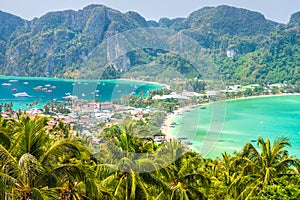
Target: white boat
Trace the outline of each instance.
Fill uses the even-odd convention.
[[[3,83],[2,86],[11,86],[11,84],[9,83]]]
[[[27,82],[23,82],[23,84],[28,85],[26,84],[30,84]]]
[[[26,92],[22,92],[20,93],[12,94],[16,97],[28,97],[31,96],[26,93]]]
[[[9,82],[18,82],[20,80],[9,80]]]
[[[65,100],[75,100],[79,98],[76,96],[69,95],[62,98]]]

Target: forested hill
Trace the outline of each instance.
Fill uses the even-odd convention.
[[[186,18],[169,19],[164,17],[158,21],[148,21],[136,12],[123,13],[101,5],[90,5],[78,11],[68,10],[48,13],[41,17],[28,21],[24,20],[19,17],[0,11],[0,74],[5,75],[38,76],[63,77],[75,78],[83,74],[82,69],[84,65],[84,72],[86,77],[94,78],[95,67],[96,63],[86,62],[94,49],[102,44],[105,39],[119,33],[139,28],[154,27],[168,28],[191,37],[199,43],[214,60],[223,76],[227,81],[238,82],[270,82],[287,81],[294,82],[298,80],[298,69],[300,65],[300,39],[299,35],[300,13],[292,14],[289,24],[280,24],[266,19],[262,14],[247,10],[228,6],[206,7],[193,12]],[[137,69],[136,65],[157,59],[162,60],[154,50],[138,52],[134,52],[127,56],[129,66],[123,69],[116,62],[113,66],[122,71],[126,70]],[[168,63],[175,63],[189,67],[188,63],[175,56],[166,56],[163,60]],[[111,78],[121,73],[113,68],[109,73]],[[98,63],[97,71],[104,67],[102,63]]]
[[[224,35],[233,36],[253,36],[261,34],[268,34],[276,29],[278,23],[267,20],[265,18],[262,14],[255,12],[243,9],[239,9],[234,7],[226,6],[220,6],[216,8],[214,7],[206,7],[202,9],[196,11],[190,14],[190,16],[185,19],[177,20],[179,19],[170,20],[168,28],[169,27],[178,31],[181,30],[189,30],[197,34],[203,34],[204,37],[208,34],[212,34],[219,37]],[[165,25],[162,20],[160,19],[161,25]]]

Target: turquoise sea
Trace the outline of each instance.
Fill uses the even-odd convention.
[[[272,143],[275,138],[282,137],[286,137],[290,140],[292,147],[288,148],[290,155],[300,157],[300,96],[296,95],[289,95],[285,96],[273,96],[243,99],[226,101],[225,122],[224,120],[223,128],[218,137],[215,137],[215,144],[208,146],[211,150],[209,153],[203,156],[212,158],[221,157],[221,153],[225,152],[232,153],[237,150],[241,150],[243,146],[248,142],[252,142],[256,146],[256,140],[260,135],[265,139],[270,138]],[[191,147],[199,153],[203,152],[203,149],[208,147],[203,145],[207,137],[207,131],[212,122],[211,120],[212,114],[212,103],[200,108],[193,109],[181,115],[177,115],[174,119],[178,125],[171,129],[171,135],[174,137],[186,139],[192,143]]]
[[[272,139],[282,137],[286,137],[291,141],[292,147],[288,149],[291,155],[295,155],[300,156],[300,96],[289,95],[287,96],[273,96],[245,99],[226,101],[225,120],[222,126],[222,130],[219,135],[215,139],[216,143],[212,144],[208,147],[203,145],[207,139],[207,130],[213,123],[211,119],[213,110],[212,104],[208,104],[201,108],[192,109],[188,112],[178,115],[174,119],[178,125],[171,129],[171,134],[175,137],[181,137],[185,138],[192,143],[191,147],[199,153],[203,152],[203,148],[208,148],[212,150],[205,156],[214,158],[221,155],[222,152],[232,153],[237,150],[241,150],[242,146],[247,142],[255,142],[258,136]],[[48,101],[53,101],[58,102],[62,101],[64,96],[71,95],[77,96],[82,99],[93,100],[91,99],[100,98],[101,102],[110,101],[114,99],[119,99],[123,95],[134,93],[138,95],[141,91],[145,92],[152,90],[161,88],[162,86],[152,84],[122,80],[83,80],[44,78],[16,77],[0,76],[0,103],[6,103],[13,102],[13,109],[29,109],[26,105],[31,103],[35,100],[40,101],[37,107],[41,107]],[[30,97],[16,97],[12,95],[21,92],[26,92]],[[38,87],[40,89],[33,89]]]
[[[87,80],[69,79],[47,78],[19,77],[13,76],[0,76],[0,103],[8,103],[13,102],[13,109],[29,109],[26,105],[31,103],[35,100],[39,101],[37,107],[42,107],[47,101],[58,102],[63,101],[63,97],[69,95],[77,96],[79,99],[91,100],[100,98],[100,102],[111,101],[114,99],[120,99],[122,95],[126,95],[134,93],[135,95],[139,95],[142,90],[146,95],[148,90],[153,90],[161,88],[162,86],[146,83],[123,80]],[[13,95],[22,92],[25,92],[30,96],[26,97],[17,97]]]

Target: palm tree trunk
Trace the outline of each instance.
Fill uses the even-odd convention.
[[[128,179],[126,182],[126,193],[125,197],[126,199],[124,200],[128,200],[128,195],[129,197],[128,190]]]

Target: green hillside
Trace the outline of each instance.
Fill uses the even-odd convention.
[[[28,21],[4,12],[0,12],[0,74],[6,75],[62,77],[73,78],[83,77],[88,78],[99,78],[99,74],[105,74],[106,79],[122,76],[124,72],[137,75],[139,71],[150,72],[154,70],[156,64],[164,65],[182,73],[188,78],[199,76],[189,61],[179,55],[170,57],[170,52],[164,49],[158,49],[144,48],[128,52],[120,58],[109,63],[106,52],[107,44],[107,39],[117,34],[132,30],[139,30],[146,40],[152,40],[141,28],[161,28],[165,30],[170,30],[195,40],[201,48],[204,62],[209,62],[217,67],[224,81],[239,83],[271,83],[287,81],[293,83],[299,80],[298,70],[300,66],[299,54],[300,40],[299,34],[300,12],[294,13],[288,24],[281,24],[268,20],[260,13],[228,6],[206,7],[192,13],[186,18],[180,18],[174,19],[162,18],[158,22],[145,20],[141,15],[135,12],[123,13],[101,5],[90,5],[78,11],[68,10],[48,13],[41,17]]]

